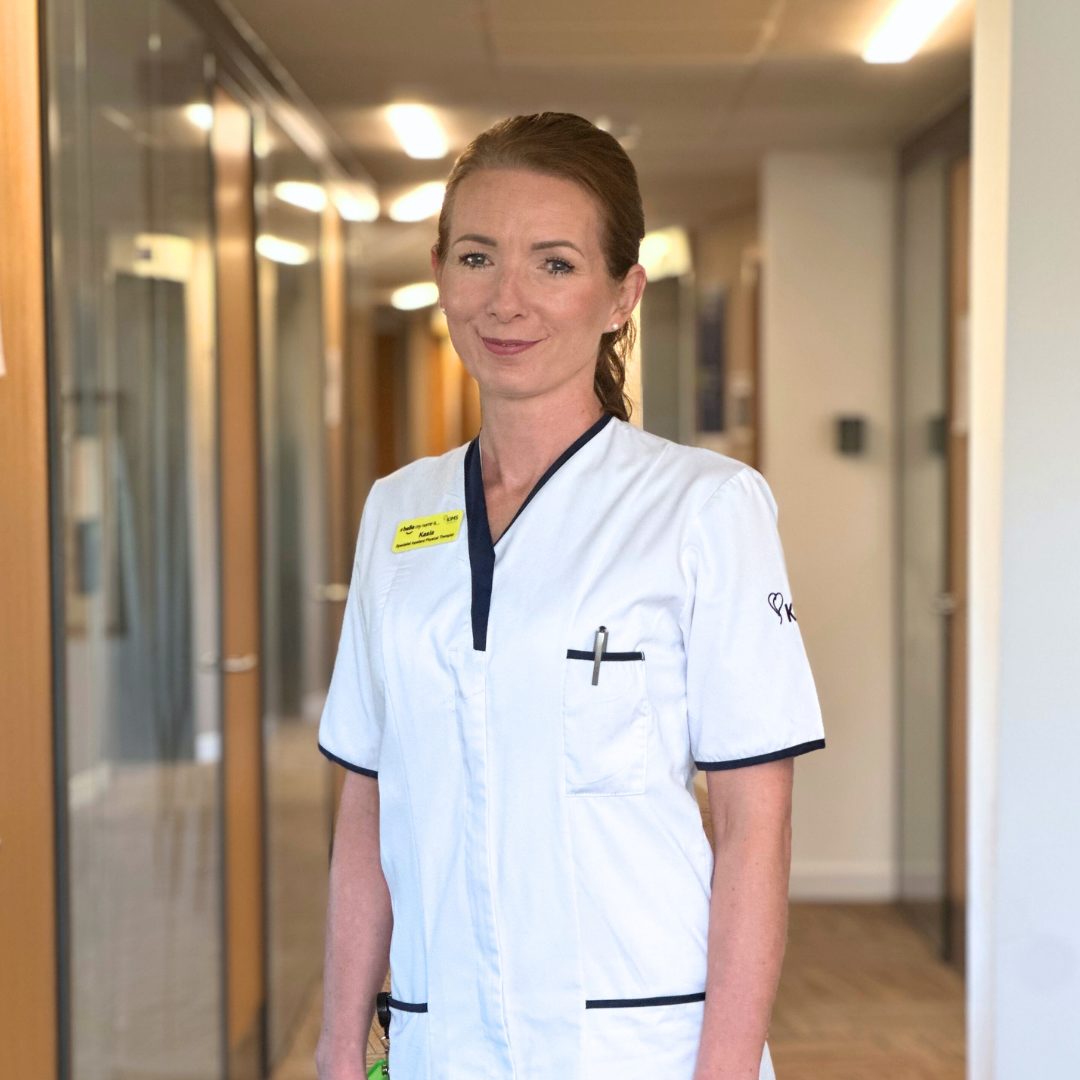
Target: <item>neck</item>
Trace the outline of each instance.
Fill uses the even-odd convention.
[[[480,445],[485,489],[528,490],[550,465],[571,443],[601,417],[603,411],[590,386],[588,398],[584,398],[578,393],[571,397],[520,399],[481,399],[482,423]]]

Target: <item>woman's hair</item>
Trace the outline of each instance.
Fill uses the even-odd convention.
[[[442,264],[448,255],[450,217],[457,187],[469,174],[484,169],[523,169],[576,182],[595,198],[601,213],[601,243],[609,276],[619,282],[638,260],[640,242],[644,235],[644,215],[635,167],[617,140],[582,117],[568,113],[547,112],[504,119],[476,137],[457,159],[449,177],[439,220],[435,253]],[[594,390],[605,412],[627,420],[632,406],[624,391],[627,359],[633,346],[636,331],[630,318],[617,330],[601,334],[594,376]]]

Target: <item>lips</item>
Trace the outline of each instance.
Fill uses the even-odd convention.
[[[504,339],[486,337],[480,337],[489,352],[499,356],[506,356],[519,354],[539,343],[539,340]]]

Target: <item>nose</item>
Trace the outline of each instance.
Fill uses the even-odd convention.
[[[526,313],[526,298],[520,273],[514,267],[509,267],[504,264],[495,269],[494,273],[490,275],[491,289],[487,306],[488,314],[499,322],[507,323]]]

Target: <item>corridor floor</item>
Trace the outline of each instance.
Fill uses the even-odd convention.
[[[963,1080],[965,1071],[963,985],[960,975],[937,959],[927,943],[892,905],[793,903],[790,911],[789,938],[780,990],[774,1010],[769,1042],[779,1080]],[[321,1012],[321,999],[316,995],[274,1080],[315,1080],[313,1057]],[[379,1044],[373,1036],[368,1045],[377,1054]]]

